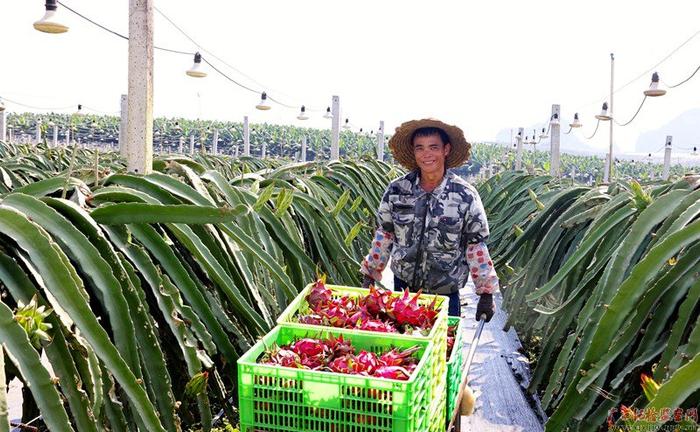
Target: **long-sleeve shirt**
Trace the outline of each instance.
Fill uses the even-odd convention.
[[[473,186],[448,169],[441,183],[431,192],[424,191],[420,185],[420,171],[413,171],[390,183],[384,194],[377,213],[377,227],[369,253],[362,262],[360,271],[376,280],[381,280],[381,274],[390,258],[393,273],[413,287],[422,288],[426,293],[448,294],[456,291],[465,285],[470,274],[475,284],[477,294],[492,293],[499,290],[499,282],[485,242],[489,234],[488,222],[479,194]]]

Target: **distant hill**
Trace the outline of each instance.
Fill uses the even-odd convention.
[[[673,145],[684,148],[700,147],[700,108],[687,111],[683,113],[665,125],[655,130],[646,132],[640,135],[635,145],[636,151],[640,153],[654,152],[664,145],[666,136],[670,135],[673,136]]]

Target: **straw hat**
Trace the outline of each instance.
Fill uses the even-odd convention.
[[[420,128],[431,127],[442,129],[447,134],[451,148],[450,152],[446,157],[445,163],[447,168],[451,168],[460,166],[469,159],[471,144],[466,141],[463,131],[457,126],[447,124],[435,119],[422,119],[420,120],[412,120],[404,123],[396,129],[395,133],[391,138],[388,143],[394,157],[401,165],[410,170],[414,170],[418,168],[415,159],[412,138],[415,131]]]

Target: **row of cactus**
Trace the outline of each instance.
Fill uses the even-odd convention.
[[[688,175],[672,182],[640,183],[622,181],[600,186],[576,186],[545,176],[534,176],[514,170],[496,175],[478,186],[490,219],[492,256],[503,283],[504,308],[510,313],[507,327],[515,325],[521,338],[531,344],[536,355],[529,391],[538,394],[548,417],[546,431],[596,431],[607,424],[612,428],[621,427],[630,418],[615,413],[666,408],[684,410],[686,425],[697,427],[697,408],[700,399],[700,175]],[[644,392],[639,379],[644,374],[655,384],[653,392]],[[658,430],[664,421],[658,416],[643,430]]]
[[[18,377],[25,385],[22,422],[41,416],[37,423],[56,431],[138,430],[153,431],[209,430],[223,418],[236,422],[236,359],[273,326],[276,316],[320,270],[332,280],[347,285],[359,285],[359,258],[371,236],[371,222],[385,185],[397,172],[373,159],[327,163],[286,164],[247,158],[197,156],[194,160],[175,156],[154,160],[154,173],[143,176],[126,174],[119,154],[86,149],[7,144],[0,142],[0,341],[2,383]],[[0,409],[0,431],[9,430],[7,411]],[[0,408],[6,405],[5,386],[0,386]],[[49,360],[50,370],[40,364],[42,354]]]

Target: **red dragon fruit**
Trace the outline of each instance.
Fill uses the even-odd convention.
[[[375,316],[386,313],[386,309],[391,297],[391,291],[384,289],[377,289],[374,285],[370,285],[368,295],[364,297],[364,305],[366,308],[367,312]]]
[[[263,353],[259,361],[264,364],[273,364],[286,367],[371,376],[400,380],[407,380],[418,364],[418,359],[413,356],[419,349],[418,345],[402,351],[394,349],[379,355],[371,351],[362,350],[359,354],[355,355],[355,350],[350,341],[346,340],[341,336],[337,337],[329,336],[328,339],[303,338],[281,347],[274,346]]]
[[[438,313],[435,309],[436,296],[433,301],[428,307],[418,305],[418,299],[422,292],[420,289],[411,299],[407,288],[400,297],[392,297],[391,302],[387,309],[388,314],[400,325],[408,325],[419,328],[426,328],[432,326]]]
[[[381,355],[379,359],[384,365],[389,366],[401,366],[413,363],[416,359],[411,356],[421,348],[417,345],[412,347],[405,350],[401,351],[395,348]]]
[[[321,340],[309,338],[304,338],[298,340],[291,345],[290,348],[301,356],[307,356],[312,357],[321,354],[331,352],[328,348]]]
[[[306,298],[310,308],[315,311],[319,307],[329,302],[332,298],[332,294],[331,290],[327,289],[325,285],[325,277],[322,277],[315,282]]]
[[[410,376],[410,372],[406,369],[400,366],[381,366],[375,371],[374,376],[382,378],[398,380],[408,380]]]
[[[373,375],[376,371],[381,365],[378,356],[374,352],[370,352],[363,350],[358,354],[356,358],[357,362],[357,371],[361,373],[363,372],[369,375]]]
[[[356,374],[356,359],[354,355],[348,354],[341,357],[337,357],[332,360],[328,365],[328,367],[331,371],[339,373],[352,374]]]
[[[357,328],[361,330],[365,330],[378,332],[393,333],[397,332],[396,328],[391,324],[391,323],[374,319],[369,319],[361,321]]]
[[[369,293],[362,297],[358,297],[347,295],[340,297],[333,297],[332,291],[325,286],[325,278],[320,278],[311,288],[307,296],[308,312],[297,317],[298,322],[305,324],[329,326],[340,328],[354,328],[364,330],[389,333],[398,332],[405,334],[412,334],[425,335],[432,329],[438,312],[435,308],[437,298],[429,305],[418,304],[419,292],[411,297],[408,290],[399,295],[394,295],[387,290],[370,286]]]

